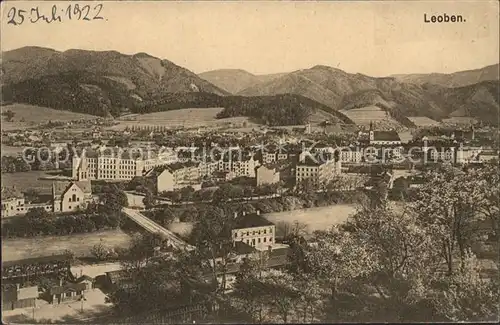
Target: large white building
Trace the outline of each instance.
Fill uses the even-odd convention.
[[[163,150],[158,153],[135,150],[125,151],[113,148],[104,148],[94,151],[84,150],[80,156],[75,155],[72,159],[72,178],[77,179],[102,180],[130,180],[137,176],[142,176],[148,171],[157,166],[174,163],[178,161],[177,154],[172,150]]]

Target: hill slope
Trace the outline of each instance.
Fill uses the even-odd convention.
[[[227,91],[232,94],[235,94],[242,90],[254,85],[268,81],[277,78],[283,74],[255,75],[248,72],[244,70],[238,69],[220,69],[206,72],[199,74],[198,76],[210,82],[218,87]]]
[[[229,93],[200,78],[194,73],[167,60],[162,60],[143,53],[132,55],[125,55],[115,51],[105,51],[101,52],[81,50],[70,50],[63,52],[37,47],[26,47],[2,53],[3,100],[21,102],[103,116],[110,114],[117,116],[121,111],[132,108],[137,104],[165,93],[201,91],[224,95]]]
[[[446,87],[458,87],[470,85],[485,81],[492,81],[499,80],[499,64],[495,64],[479,69],[463,71],[447,74],[434,73],[430,74],[409,74],[393,75],[393,77],[400,81],[405,82],[419,84],[430,83],[440,85]]]
[[[241,116],[248,116],[261,123],[274,126],[283,125],[290,125],[305,124],[313,113],[320,111],[329,113],[331,122],[338,123],[352,124],[353,122],[343,114],[334,110],[327,106],[300,95],[288,94],[269,96],[254,96],[250,97],[238,96],[221,96],[211,93],[196,92],[194,93],[173,93],[164,95],[163,97],[150,102],[145,102],[142,106],[135,108],[134,113],[145,113],[158,112],[178,109],[183,108],[197,108],[222,107],[225,109],[219,113],[217,117],[222,118]]]
[[[267,82],[255,85],[243,90],[238,94],[249,96],[258,96],[290,93],[305,96],[328,106],[336,110],[346,110],[375,105],[384,109],[395,119],[403,125],[412,126],[413,124],[407,117],[424,116],[437,120],[448,117],[452,114],[466,114],[488,123],[496,124],[498,119],[492,120],[491,116],[499,110],[498,91],[498,82],[491,81],[459,88],[449,88],[427,84],[420,85],[416,84],[401,82],[393,78],[376,78],[358,74],[350,74],[338,69],[325,66],[316,66],[312,68],[293,72]],[[457,112],[457,108],[463,110]]]

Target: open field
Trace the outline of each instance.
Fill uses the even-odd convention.
[[[48,180],[39,180],[40,177],[44,177],[51,176],[44,171],[28,171],[30,172],[6,173],[2,174],[1,178],[2,182],[2,186],[9,187],[15,186],[17,190],[22,191],[28,190],[26,189],[31,188],[37,190],[40,194],[51,193],[52,181]]]
[[[348,217],[356,212],[356,208],[354,205],[344,204],[335,205],[324,207],[320,207],[281,212],[271,213],[262,215],[268,220],[277,225],[282,222],[292,224],[296,221],[307,226],[307,232],[310,234],[316,230],[327,230],[333,225],[342,223],[346,221]],[[279,236],[283,236],[282,229],[277,228],[276,235]]]
[[[381,124],[385,126],[390,126],[397,127],[401,125],[394,119],[385,111],[379,107],[375,106],[367,106],[363,107],[349,110],[345,110],[339,111],[351,119],[355,124],[360,125],[368,126],[372,122],[375,124]]]
[[[408,119],[414,123],[417,127],[437,126],[439,125],[439,122],[424,116],[419,116],[417,117],[408,117]]]
[[[165,126],[171,128],[178,127],[191,128],[207,126],[206,127],[222,126],[233,124],[241,124],[245,123],[250,124],[248,117],[235,117],[223,119],[216,119],[216,115],[224,109],[222,108],[191,108],[187,109],[183,109],[143,114],[132,114],[115,119],[120,123],[108,129],[117,130],[123,130],[127,127],[136,126]]]
[[[35,126],[40,123],[45,123],[49,121],[61,121],[82,120],[80,119],[91,120],[99,118],[96,116],[85,114],[59,110],[43,107],[17,103],[1,107],[3,112],[10,110],[15,113],[13,120],[13,122],[7,122],[2,116],[2,130],[7,131],[17,129],[24,129]]]
[[[475,123],[478,121],[474,118],[470,117],[453,117],[445,119],[444,120],[443,118],[442,123],[447,124],[468,124]]]
[[[88,256],[92,247],[97,244],[101,243],[108,247],[128,247],[132,237],[119,230],[108,230],[91,233],[79,234],[74,234],[66,236],[46,236],[30,238],[22,238],[6,239],[2,240],[2,255],[4,261],[18,260],[27,258],[51,255],[60,254],[67,250],[72,251],[77,257],[84,256]]]

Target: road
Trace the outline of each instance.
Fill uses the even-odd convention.
[[[184,248],[190,250],[194,249],[194,247],[188,244],[176,236],[175,234],[154,222],[136,210],[127,208],[123,208],[123,212],[131,219],[139,225],[148,231],[152,233],[157,233],[168,240],[175,247],[180,248]]]

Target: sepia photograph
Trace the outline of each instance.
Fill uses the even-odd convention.
[[[499,322],[500,130],[500,1],[444,1],[11,1],[0,3],[1,206],[2,320],[4,324],[289,324]]]

